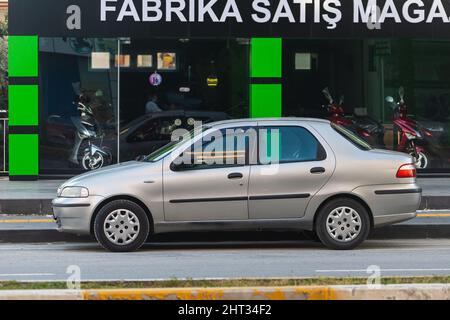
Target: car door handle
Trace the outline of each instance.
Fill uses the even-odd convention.
[[[241,173],[231,173],[228,175],[228,179],[241,179],[243,178],[243,174]]]
[[[310,173],[315,174],[319,174],[324,173],[326,172],[325,168],[321,167],[314,167],[316,168],[312,168],[310,171]]]

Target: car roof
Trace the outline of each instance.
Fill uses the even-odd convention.
[[[208,123],[209,126],[214,126],[232,124],[238,124],[244,122],[258,123],[271,122],[307,122],[312,123],[310,122],[319,123],[330,124],[330,122],[331,121],[317,118],[310,118],[292,117],[288,117],[282,118],[284,117],[280,118],[257,118],[239,119],[227,120]]]

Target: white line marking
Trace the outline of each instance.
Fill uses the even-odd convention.
[[[380,269],[381,272],[414,272],[433,271],[450,271],[450,268],[441,268],[439,269]],[[366,273],[367,269],[350,269],[346,270],[316,270],[316,273],[338,273],[357,272],[362,272]]]
[[[55,276],[55,274],[51,273],[31,273],[25,274],[26,273],[22,274],[0,274],[0,277],[20,277],[37,276]]]

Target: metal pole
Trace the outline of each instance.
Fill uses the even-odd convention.
[[[385,71],[384,58],[382,55],[380,58],[380,64],[381,90],[381,116],[383,124],[385,121],[385,107],[384,109],[385,103],[385,81],[384,76],[385,78]]]
[[[2,119],[3,123],[3,171],[1,172],[6,173],[6,128],[7,120],[9,119]]]

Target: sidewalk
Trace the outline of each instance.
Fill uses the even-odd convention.
[[[438,210],[445,210],[450,209],[450,178],[421,178],[417,180],[423,191],[423,197],[421,207],[421,209]]]
[[[59,180],[43,180],[26,182],[16,181],[9,181],[8,177],[0,178],[0,214],[51,214],[52,210],[51,205],[51,200],[56,197],[56,189],[65,181]]]

